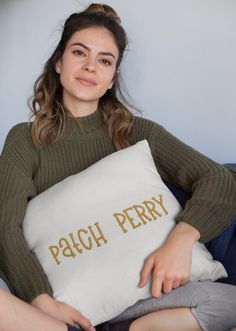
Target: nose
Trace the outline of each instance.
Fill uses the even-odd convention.
[[[89,56],[86,60],[86,62],[84,64],[83,69],[84,71],[95,72],[96,69],[95,60],[94,60],[90,57]]]

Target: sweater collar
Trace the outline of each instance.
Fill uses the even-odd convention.
[[[80,134],[84,132],[88,132],[102,127],[103,121],[103,119],[102,110],[100,106],[94,112],[88,115],[80,117],[68,116],[67,119],[67,124],[68,134]],[[82,129],[81,130],[80,123],[82,127]]]

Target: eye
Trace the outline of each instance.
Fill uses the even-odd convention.
[[[85,53],[78,49],[76,51],[75,49],[72,53],[79,56],[85,56]]]
[[[109,65],[108,66],[112,65],[112,62],[106,59],[101,59],[100,62],[105,65]]]

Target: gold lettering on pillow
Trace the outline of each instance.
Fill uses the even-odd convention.
[[[159,194],[161,195],[159,195],[160,201],[156,200],[156,198],[155,197],[151,198],[159,205],[160,205],[166,215],[168,215],[168,211],[166,209],[163,204],[163,195]]]
[[[102,245],[98,242],[101,240],[104,241],[105,245],[108,241],[104,236],[98,224],[98,222],[97,222],[93,225],[95,225],[100,235],[101,236],[96,237],[96,236],[92,228],[92,226],[88,226],[89,229],[97,245],[97,247],[99,247]]]
[[[87,239],[88,241],[88,247],[86,244],[83,238],[81,233],[84,232],[87,236],[88,231],[84,229],[79,229],[77,233],[78,237],[79,240],[84,248],[88,250],[91,250],[92,246],[92,240],[89,236],[88,239]]]
[[[87,229],[81,228],[77,230],[76,237],[73,232],[69,233],[69,238],[64,236],[60,238],[57,245],[50,245],[48,248],[54,261],[60,266],[61,260],[58,259],[63,257],[67,258],[70,257],[75,258],[77,253],[83,254],[85,250],[90,250],[94,249],[94,246],[99,247],[108,243],[108,241],[101,229],[98,221],[92,225],[88,225]],[[149,200],[145,200],[140,204],[136,204],[124,209],[120,212],[115,212],[113,216],[119,229],[125,234],[131,229],[136,229],[151,222],[161,218],[166,215],[168,215],[168,211],[164,203],[162,193],[157,197],[153,197]]]
[[[62,254],[66,257],[73,257],[73,258],[75,257],[75,253],[74,253],[69,241],[65,238],[64,237],[59,240],[59,247],[62,248],[63,248]],[[63,243],[64,241],[65,245],[66,244],[64,249]]]
[[[94,223],[94,225],[99,234],[100,235],[96,235],[91,225],[88,226],[88,230],[82,228],[77,231],[78,242],[77,243],[73,233],[69,233],[69,240],[65,237],[60,238],[57,245],[51,245],[48,247],[51,254],[53,258],[57,265],[60,265],[61,261],[59,259],[59,254],[65,257],[76,257],[76,252],[80,254],[84,252],[83,248],[86,250],[90,250],[93,248],[94,244],[98,247],[102,246],[101,245],[100,241],[107,244],[108,240],[105,237],[100,227],[98,222]],[[90,232],[91,236],[88,235]]]
[[[143,225],[147,225],[147,221],[143,218],[145,217],[149,222],[155,221],[157,218],[161,218],[164,214],[167,216],[168,212],[164,205],[163,200],[163,196],[161,193],[159,196],[159,200],[158,200],[154,197],[152,197],[152,201],[148,200],[143,201],[142,204],[145,206],[139,205],[134,205],[130,207],[125,209],[121,212],[117,212],[113,214],[114,217],[123,233],[127,233],[128,231],[126,227],[131,225],[132,228],[135,229]],[[141,220],[141,222],[138,221],[129,215],[129,211],[131,212]],[[141,213],[140,211],[141,208]]]

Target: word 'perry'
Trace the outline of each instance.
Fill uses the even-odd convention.
[[[163,196],[159,194],[159,200],[158,200],[154,197],[153,196],[152,201],[148,200],[141,202],[145,206],[139,205],[134,205],[128,208],[124,209],[122,213],[117,213],[113,214],[113,215],[118,223],[124,234],[125,233],[127,232],[127,228],[126,230],[127,225],[131,225],[133,229],[135,229],[143,225],[146,225],[147,223],[157,219],[158,217],[162,217],[161,211],[163,211],[166,216],[168,212],[164,206],[163,201]],[[132,213],[140,219],[140,221],[131,217]],[[156,210],[157,206],[161,208],[161,210]]]

